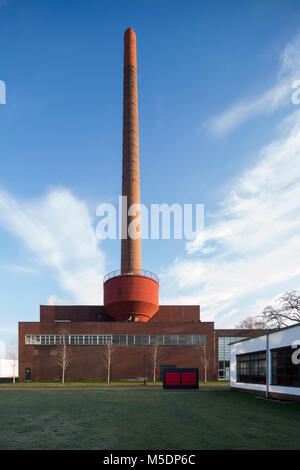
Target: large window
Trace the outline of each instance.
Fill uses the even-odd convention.
[[[300,387],[300,364],[293,364],[292,356],[295,351],[295,348],[287,347],[276,349],[271,351],[272,371],[272,385],[278,385]]]
[[[222,336],[218,338],[218,380],[230,380],[230,343],[236,342],[247,338],[243,337],[239,337],[235,336],[230,337],[226,336]]]
[[[25,335],[25,345],[58,345],[62,344],[73,345],[104,345],[112,342],[114,345],[123,346],[130,346],[135,345],[144,346],[159,344],[157,345],[183,346],[202,345],[206,344],[206,335]]]
[[[259,352],[251,353],[247,354],[237,355],[237,382],[251,383],[264,384],[266,383],[266,351],[261,351]]]
[[[229,337],[222,336],[218,338],[218,357],[219,361],[230,361],[230,344],[244,339],[247,339],[247,337],[239,337],[235,336]]]

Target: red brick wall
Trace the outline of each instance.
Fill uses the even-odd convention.
[[[49,322],[57,320],[71,320],[72,322],[76,322],[107,321],[111,321],[106,312],[105,311],[103,306],[56,306],[40,305],[40,322]]]
[[[57,323],[51,322],[47,323],[28,322],[19,324],[19,380],[25,380],[25,368],[31,368],[33,380],[54,380],[60,377],[60,369],[56,362],[57,346],[45,346],[25,345],[25,334],[32,334],[207,334],[207,353],[210,359],[208,374],[208,379],[213,380],[214,328],[214,322],[196,323],[123,323],[111,322]],[[147,369],[147,376],[149,380],[153,380],[153,369],[152,365],[153,351],[153,346],[115,346],[113,355],[111,380],[132,379],[142,378],[144,374],[144,355],[146,355]],[[105,380],[106,374],[104,360],[105,346],[84,345],[80,346],[70,345],[71,364],[66,376],[66,380]],[[179,367],[199,367],[199,379],[204,380],[204,371],[201,359],[201,348],[197,346],[159,346],[158,350],[157,369],[161,365],[175,365]]]
[[[40,305],[40,322],[48,322],[58,320],[66,320],[87,322],[94,321],[112,321],[105,311],[103,306],[56,306]],[[150,322],[198,322],[200,319],[200,305],[194,305],[183,306],[179,305],[161,305],[158,312],[151,318]]]
[[[159,311],[152,317],[151,322],[196,322],[200,321],[200,305],[159,305]]]

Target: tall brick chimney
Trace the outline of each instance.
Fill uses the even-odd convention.
[[[123,95],[123,146],[122,169],[122,196],[127,197],[127,207],[121,209],[124,213],[126,209],[126,217],[122,219],[121,264],[121,269],[107,274],[104,279],[104,308],[113,321],[136,321],[147,322],[159,310],[159,281],[157,276],[149,271],[142,270],[141,261],[141,234],[139,226],[134,239],[128,233],[128,228],[131,222],[139,216],[140,202],[139,141],[138,112],[137,71],[136,36],[133,28],[128,28],[124,35],[124,72]],[[133,215],[128,215],[128,209],[134,204],[137,212]]]
[[[132,28],[128,28],[125,32],[124,37],[124,67],[123,98],[123,148],[122,171],[122,196],[126,196],[127,200],[126,214],[128,214],[128,208],[135,203],[137,208],[140,204],[140,182],[139,159],[139,136],[138,113],[137,67],[136,40],[136,34]],[[136,216],[129,216],[123,219],[122,233],[127,235],[121,242],[121,273],[135,272],[139,273],[141,269],[141,242],[140,231],[136,239],[128,237],[128,227],[134,218],[140,214],[137,211]]]

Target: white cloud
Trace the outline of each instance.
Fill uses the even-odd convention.
[[[287,45],[280,56],[280,63],[277,82],[267,90],[253,99],[243,100],[233,105],[228,109],[208,120],[204,125],[214,136],[220,137],[232,131],[249,119],[260,114],[267,115],[271,114],[277,109],[290,103],[293,91],[292,86],[293,80],[300,79],[300,33],[298,33],[292,42]]]
[[[92,220],[85,204],[65,189],[56,189],[39,199],[28,201],[19,201],[4,191],[0,191],[0,224],[21,240],[30,252],[34,255],[37,265],[44,267],[51,268],[61,287],[73,303],[94,304],[101,304],[102,296],[100,281],[104,273],[104,256],[99,248]]]
[[[3,268],[9,271],[10,271],[23,274],[36,274],[40,271],[38,269],[33,267],[27,266],[16,265],[6,264],[7,265],[2,265]]]
[[[66,298],[64,299],[60,298],[55,295],[50,295],[47,301],[47,305],[68,305],[72,304],[72,300]]]
[[[283,283],[289,283],[294,289],[294,283],[300,275],[300,113],[298,109],[286,119],[279,128],[281,133],[278,139],[261,149],[258,156],[258,163],[252,168],[244,172],[236,182],[232,184],[232,190],[222,203],[220,211],[213,215],[214,222],[206,226],[204,237],[205,241],[203,246],[203,234],[186,244],[187,257],[176,260],[161,276],[162,280],[164,301],[188,303],[201,303],[202,320],[211,320],[227,315],[230,310],[239,309],[237,313],[228,317],[226,323],[237,319],[247,311],[247,306],[241,311],[240,306],[246,296],[264,297],[263,289],[275,289]],[[206,256],[208,246],[210,255]]]

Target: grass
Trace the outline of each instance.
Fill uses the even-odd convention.
[[[0,395],[0,449],[86,449],[133,450],[144,449],[148,450],[231,449],[300,449],[300,404],[286,403],[278,403],[257,398],[250,394],[228,390],[196,391],[184,391],[136,390],[133,388],[116,390],[37,390],[1,390]]]
[[[145,385],[143,381],[113,381],[109,383],[105,381],[68,381],[63,384],[57,381],[31,381],[29,382],[16,382],[15,384],[11,383],[0,383],[0,388],[5,388],[10,387],[17,388],[54,388],[83,387],[83,388],[115,386],[120,387],[133,387]],[[199,382],[199,386],[210,386],[215,387],[224,386],[228,386],[230,382],[216,381],[207,382],[207,383],[203,382]],[[153,382],[147,381],[146,384],[148,386],[162,386],[162,382]]]
[[[115,386],[132,387],[144,385],[142,381],[116,381],[108,383],[107,381],[66,381],[64,385],[58,381],[29,381],[27,382],[18,382],[14,384],[10,383],[0,384],[0,388],[5,388],[9,387],[18,388],[51,388],[55,387],[59,388],[76,387],[100,387]],[[153,382],[147,382],[148,385],[154,385]],[[161,383],[159,382],[154,384],[159,386]]]

